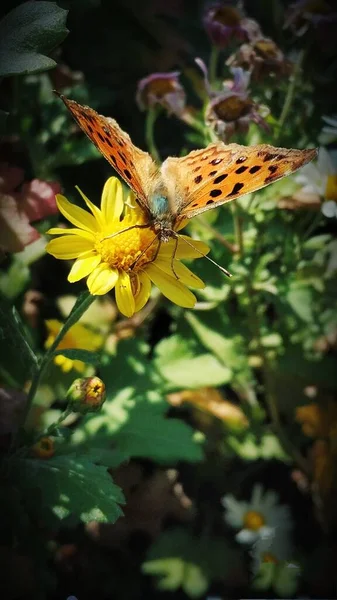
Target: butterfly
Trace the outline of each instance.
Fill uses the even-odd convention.
[[[160,244],[178,236],[176,230],[183,221],[249,193],[256,191],[292,173],[313,159],[317,154],[316,148],[303,150],[279,148],[265,144],[248,147],[232,143],[227,145],[220,141],[212,143],[203,149],[191,151],[188,155],[181,157],[169,157],[159,166],[148,153],[135,146],[127,133],[122,130],[114,119],[100,115],[90,107],[82,105],[56,92],[63,101],[80,127],[112,166],[134,192],[137,201],[147,218],[147,226],[152,228]],[[229,276],[228,271],[220,267]]]

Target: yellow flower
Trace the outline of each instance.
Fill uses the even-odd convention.
[[[146,224],[146,216],[134,201],[134,195],[130,193],[124,198],[122,185],[117,178],[111,177],[105,184],[102,195],[101,208],[97,207],[78,189],[91,213],[70,203],[63,195],[56,195],[59,211],[76,227],[69,229],[51,228],[48,233],[60,236],[47,244],[47,251],[58,259],[76,259],[69,273],[68,280],[73,283],[87,276],[88,289],[92,295],[102,295],[114,288],[118,308],[125,316],[130,317],[144,306],[149,298],[152,281],[168,299],[182,307],[191,308],[195,305],[196,297],[186,286],[197,289],[205,288],[204,283],[182,263],[179,259],[200,258],[200,252],[206,254],[209,250],[208,246],[200,241],[192,240],[193,248],[183,239],[191,240],[186,236],[180,236],[172,270],[172,260],[175,244],[173,239],[159,246],[151,227],[127,229],[135,225]]]
[[[58,345],[57,349],[80,349],[92,351],[98,350],[103,344],[103,337],[99,334],[94,332],[80,323],[76,323],[68,330]],[[84,362],[80,360],[74,360],[60,354],[58,354],[54,359],[55,364],[61,367],[64,372],[68,372],[73,368],[81,373],[84,372],[86,367]],[[45,320],[45,324],[47,328],[48,336],[44,346],[48,349],[51,346],[63,325],[61,322],[55,319]]]

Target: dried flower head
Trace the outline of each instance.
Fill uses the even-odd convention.
[[[279,47],[270,38],[260,37],[249,43],[243,44],[236,53],[231,56],[227,61],[227,65],[233,67],[241,67],[251,73],[251,79],[256,81],[261,80],[268,76],[272,75],[277,77],[281,77],[290,74],[293,68],[292,63],[286,59]]]

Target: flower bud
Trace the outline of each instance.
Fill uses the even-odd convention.
[[[54,441],[50,436],[44,436],[39,439],[32,447],[31,451],[34,456],[41,459],[49,459],[55,454]]]
[[[69,402],[69,406],[75,411],[84,414],[90,412],[95,412],[99,411],[106,399],[105,385],[101,379],[95,376],[91,377],[75,379],[67,392],[67,398]]]

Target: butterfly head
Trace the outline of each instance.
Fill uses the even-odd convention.
[[[169,199],[163,190],[159,191],[155,191],[149,199],[149,203],[152,220],[153,228],[162,242],[166,242],[174,236],[174,215],[171,213]]]

